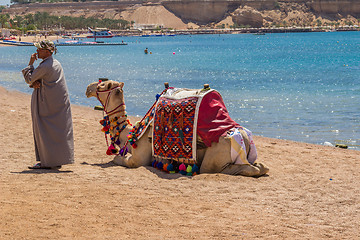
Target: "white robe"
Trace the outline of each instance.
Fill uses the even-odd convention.
[[[53,167],[73,163],[74,161],[74,151],[73,128],[70,102],[66,82],[61,64],[51,56],[41,62],[35,70],[32,64],[22,70],[26,83],[31,85],[38,80],[42,81],[42,86],[38,89],[33,90],[31,102],[31,110],[35,148],[36,160],[41,162],[41,165],[45,167]]]

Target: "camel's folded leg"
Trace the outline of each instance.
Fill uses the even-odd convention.
[[[267,173],[270,170],[261,163],[255,163],[254,165],[246,164],[233,164],[231,158],[230,142],[229,138],[220,138],[218,143],[212,143],[212,146],[207,149],[205,153],[204,158],[201,164],[200,173],[221,173],[233,175],[241,175],[245,176],[256,177],[261,176]]]
[[[128,152],[125,156],[121,156],[119,155],[115,157],[114,156],[113,162],[117,165],[118,165],[130,168],[136,168],[142,166],[147,166],[151,164],[151,155],[147,156],[145,155],[142,157],[137,157],[129,153]]]
[[[261,163],[255,163],[254,165],[246,164],[238,165],[240,164],[229,164],[221,173],[233,175],[239,175],[251,177],[258,177],[266,174],[269,170],[268,168]]]
[[[118,165],[124,166],[130,168],[136,168],[142,166],[147,166],[151,165],[152,157],[152,147],[151,143],[147,137],[145,136],[148,136],[151,128],[148,128],[142,137],[136,142],[137,144],[137,148],[135,149],[130,148],[129,152],[124,156],[119,155],[114,158],[113,162]]]
[[[267,174],[269,172],[269,168],[265,165],[262,163],[254,163],[254,166],[258,167],[260,170],[260,176]]]

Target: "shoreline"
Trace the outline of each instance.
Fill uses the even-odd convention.
[[[110,30],[114,33],[114,37],[152,37],[184,35],[191,35],[214,34],[245,34],[262,35],[276,33],[283,33],[326,32],[333,32],[356,31],[360,31],[360,27],[341,27],[337,28],[323,27],[280,27],[278,28],[243,28],[227,29],[201,28],[197,29],[175,30],[168,31],[159,33],[159,32],[135,30]],[[11,40],[16,42],[14,44],[10,44],[3,42],[0,38],[0,46],[28,46],[26,45],[19,45],[16,43],[32,43],[46,39],[53,41],[59,40],[70,39],[87,39],[91,40],[94,38],[87,38],[83,31],[74,30],[69,32],[71,32],[73,36],[49,35],[45,36],[41,35],[29,36],[17,36]]]
[[[25,239],[82,238],[93,239],[108,238],[151,239],[168,238],[170,233],[172,239],[237,239],[241,238],[256,239],[295,239],[300,236],[307,239],[356,239],[360,233],[357,226],[359,221],[360,194],[358,187],[360,156],[358,151],[323,146],[319,145],[254,136],[260,162],[264,162],[270,169],[268,176],[257,178],[251,178],[218,174],[202,174],[192,177],[186,177],[179,174],[169,174],[147,167],[132,169],[117,166],[111,163],[112,157],[105,154],[106,145],[99,121],[102,117],[102,113],[83,106],[72,105],[75,147],[75,164],[63,166],[60,170],[31,170],[27,169],[35,160],[30,113],[30,95],[16,91],[9,91],[0,86],[0,98],[3,103],[0,113],[5,121],[1,128],[2,136],[0,156],[0,186],[1,190],[0,203],[0,238]]]
[[[313,32],[332,32],[355,31],[360,31],[359,27],[346,26],[337,28],[331,27],[295,27],[261,28],[232,28],[234,29],[226,28],[210,28],[188,29],[181,29],[177,30],[175,29],[168,31],[161,32],[157,31],[143,30],[111,30],[115,37],[132,36],[159,36],[188,35],[211,34],[259,34],[282,33],[290,33]],[[34,42],[46,39],[53,41],[61,39],[71,39],[86,38],[87,34],[82,30],[73,30],[69,32],[74,36],[52,35],[47,35],[46,37],[40,34],[36,35],[29,36],[17,36],[13,41],[26,42]],[[22,39],[20,41],[19,37]]]

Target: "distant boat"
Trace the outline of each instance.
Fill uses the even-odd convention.
[[[254,35],[265,35],[265,33],[259,32],[257,33],[252,34]]]
[[[98,28],[94,30],[90,28],[88,28],[90,34],[91,32],[91,35],[88,35],[87,38],[111,38],[115,36],[111,33],[112,32],[108,30],[103,28]]]

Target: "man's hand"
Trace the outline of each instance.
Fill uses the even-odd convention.
[[[41,86],[41,82],[39,81],[35,81],[32,85],[33,88],[36,89],[40,88]]]
[[[37,60],[37,53],[33,53],[35,54],[32,54],[30,58],[29,65],[34,65],[32,64],[36,61],[34,60]]]

